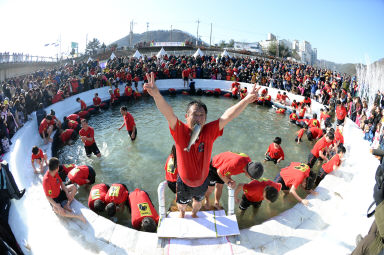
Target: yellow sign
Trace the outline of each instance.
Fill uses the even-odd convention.
[[[140,216],[152,216],[152,214],[148,203],[144,202],[146,203],[142,203],[138,204],[139,212],[140,212]]]
[[[73,168],[69,173],[70,175],[75,176],[80,170],[80,169],[76,167],[77,168]]]
[[[176,173],[175,172],[174,163],[174,159],[172,158],[170,158],[168,162],[167,168],[167,172],[168,172],[172,174]]]
[[[300,165],[295,167],[295,169],[297,169],[302,172],[305,172],[309,169],[311,168],[307,165],[303,163],[301,164]]]
[[[101,197],[100,194],[100,190],[98,189],[93,190],[91,192],[91,196],[92,200],[95,200],[100,198]]]
[[[109,190],[109,196],[112,197],[112,196],[114,197],[118,197],[120,188],[120,186],[111,186]]]

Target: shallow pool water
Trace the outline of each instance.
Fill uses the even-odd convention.
[[[81,141],[77,140],[73,145],[64,147],[57,152],[62,163],[74,163],[80,165],[91,165],[97,173],[96,183],[104,182],[108,184],[117,183],[125,183],[130,191],[139,188],[148,192],[156,208],[158,209],[157,186],[165,177],[164,165],[173,143],[166,120],[157,109],[152,98],[144,98],[136,102],[121,103],[128,106],[128,110],[134,117],[138,129],[137,140],[131,143],[125,128],[118,132],[118,128],[123,123],[123,119],[119,111],[119,107],[113,107],[100,114],[92,116],[88,124],[95,129],[95,140],[102,154],[101,160],[95,157],[87,158]],[[267,108],[255,105],[249,105],[241,115],[225,127],[223,136],[217,139],[214,145],[212,156],[225,151],[243,152],[249,155],[253,161],[263,161],[265,151],[276,136],[282,137],[282,146],[285,153],[285,160],[277,166],[270,162],[263,164],[265,171],[263,177],[273,179],[279,170],[294,161],[306,162],[307,156],[313,144],[306,140],[298,146],[294,141],[298,127],[289,123],[288,115],[276,114],[274,108]],[[285,197],[281,194],[278,200],[272,204],[263,203],[260,209],[256,212],[251,206],[244,215],[240,215],[237,204],[235,208],[240,228],[248,227],[262,222],[292,207],[297,202],[290,196]],[[200,99],[208,106],[208,122],[220,117],[225,110],[237,102],[233,99],[209,97],[195,97],[179,95],[175,97],[166,97],[166,99],[173,108],[176,115],[184,122],[187,103],[193,99]],[[130,214],[126,211],[118,214],[114,220],[123,225],[130,226]],[[89,188],[81,187],[77,199],[87,206]],[[167,187],[166,192],[166,207],[170,206],[174,199],[174,195]],[[225,208],[227,208],[227,191],[225,187],[221,201]],[[249,182],[245,175],[232,177],[238,182]]]

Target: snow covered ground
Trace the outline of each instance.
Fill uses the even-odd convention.
[[[365,215],[369,204],[373,201],[372,194],[375,170],[380,162],[369,153],[369,143],[363,140],[363,133],[348,119],[344,131],[345,144],[347,149],[346,160],[338,171],[327,176],[317,189],[319,196],[309,196],[310,206],[306,207],[300,204],[263,223],[241,231],[240,244],[236,244],[234,238],[203,239],[195,240],[171,240],[162,248],[157,248],[157,235],[133,230],[114,223],[109,220],[97,215],[78,202],[74,202],[73,207],[76,212],[81,211],[87,219],[88,225],[76,220],[61,219],[54,214],[46,198],[41,183],[43,177],[35,175],[30,164],[31,148],[35,145],[41,146],[50,157],[50,145],[43,145],[37,130],[37,124],[35,117],[13,136],[11,151],[3,158],[10,163],[10,168],[20,188],[25,187],[27,191],[20,201],[12,201],[9,222],[19,243],[29,245],[30,250],[23,248],[27,254],[164,254],[193,254],[307,254],[349,254],[354,248],[357,234],[366,235],[373,219],[367,219]],[[80,96],[89,106],[96,91],[103,100],[108,99],[108,86],[74,96],[47,108],[47,110],[54,109],[59,119],[78,110],[81,106],[74,100]],[[213,88],[230,89],[230,81],[196,80],[196,88],[208,89]],[[156,83],[160,89],[174,88],[182,90],[183,80],[161,80]],[[318,112],[321,106],[314,103],[313,111]],[[277,90],[269,89],[273,99]],[[292,100],[301,96],[289,95]],[[251,84],[242,84],[243,87]]]

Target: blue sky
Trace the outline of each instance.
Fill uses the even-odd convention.
[[[61,37],[62,45],[61,52],[68,52],[72,41],[78,42],[80,51],[84,50],[87,34],[89,39],[96,38],[108,44],[128,34],[130,21],[135,20],[134,33],[146,32],[146,22],[149,22],[149,30],[163,29],[168,31],[172,25],[173,29],[180,29],[196,35],[197,25],[196,21],[200,19],[199,33],[204,41],[209,42],[210,24],[213,24],[212,43],[217,43],[221,40],[227,41],[232,38],[238,41],[253,42],[265,39],[270,31],[282,39],[309,41],[313,48],[318,48],[318,58],[343,63],[372,62],[384,57],[384,0],[368,0],[364,1],[352,0],[338,0],[306,1],[302,0],[280,1],[265,0],[249,1],[157,1],[153,0],[141,1],[114,0],[106,1],[87,1],[69,0],[65,1],[47,0],[0,0],[0,24],[8,24],[2,27],[2,37],[0,41],[0,52],[8,51],[23,52],[41,55],[54,55],[59,52],[59,47],[44,47],[44,44],[54,42]]]

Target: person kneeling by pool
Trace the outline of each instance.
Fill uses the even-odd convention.
[[[205,194],[206,202],[205,209],[209,209],[209,198],[213,190],[213,187],[215,187],[215,200],[214,207],[217,209],[223,209],[220,205],[220,199],[222,194],[223,184],[226,183],[229,187],[233,189],[236,187],[236,182],[230,177],[233,175],[237,175],[243,173],[250,179],[257,179],[261,177],[264,170],[262,164],[258,162],[252,162],[250,158],[247,154],[243,153],[236,153],[228,151],[229,152],[224,152],[217,155],[212,159],[210,166],[208,178],[209,178],[209,184],[208,189]]]
[[[281,183],[277,183],[265,178],[260,179],[262,180],[252,180],[249,184],[241,183],[238,185],[235,191],[235,202],[238,203],[240,202],[239,208],[243,214],[245,210],[251,205],[256,209],[257,209],[261,206],[263,199],[271,203],[275,202],[279,196],[279,192],[281,189],[282,185]],[[243,190],[243,195],[241,200],[237,197],[241,190]]]
[[[131,221],[133,228],[147,232],[156,232],[157,226],[159,220],[159,216],[147,192],[139,189],[135,189],[134,191],[129,194],[129,202],[131,210]]]
[[[88,199],[88,207],[93,211],[97,213],[99,213],[105,210],[106,202],[105,203],[105,198],[107,194],[109,189],[109,185],[102,183],[93,186],[90,192]]]
[[[298,201],[306,206],[309,204],[308,200],[301,198],[295,191],[301,186],[308,192],[314,195],[317,195],[317,192],[313,191],[314,183],[315,183],[316,175],[314,172],[310,171],[310,167],[306,164],[298,162],[293,162],[287,167],[283,168],[280,172],[276,177],[274,181],[282,184],[282,189],[285,194],[291,193]]]
[[[116,183],[111,185],[105,197],[106,207],[105,209],[109,217],[113,217],[116,213],[117,209],[123,211],[124,209],[124,205],[130,206],[129,205],[128,197],[129,193],[128,190],[125,184],[122,184]]]
[[[281,138],[279,137],[275,137],[274,141],[269,146],[266,152],[265,153],[265,157],[264,162],[267,161],[273,161],[275,165],[276,164],[280,163],[281,160],[284,160],[284,154],[283,150],[281,146]]]
[[[95,182],[95,178],[96,174],[93,168],[89,166],[85,165],[79,165],[81,166],[77,166],[71,170],[69,172],[67,176],[69,180],[73,183],[75,183],[81,186],[81,185],[88,184],[94,184]]]

